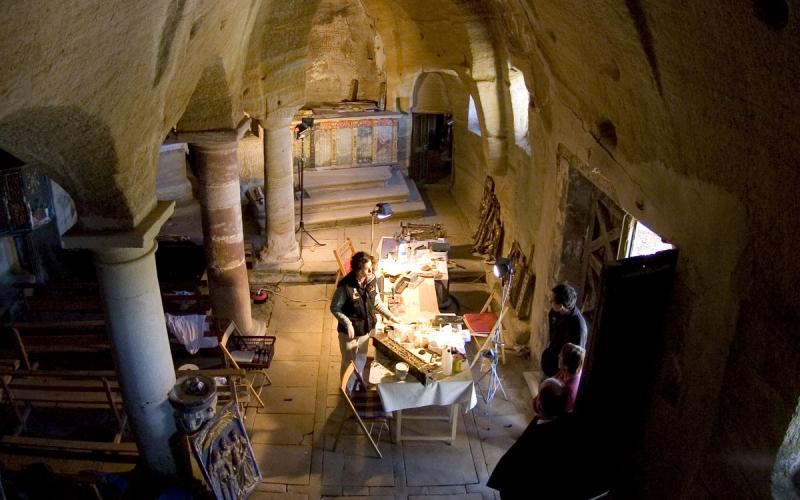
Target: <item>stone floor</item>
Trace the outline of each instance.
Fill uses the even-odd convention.
[[[484,486],[489,472],[531,419],[530,394],[522,374],[529,363],[508,352],[506,365],[501,367],[501,376],[509,401],[498,395],[489,407],[482,400],[486,385],[484,380],[479,386],[479,403],[473,410],[460,414],[457,441],[452,445],[440,442],[408,442],[393,444],[385,432],[379,445],[384,455],[384,459],[378,459],[364,436],[355,425],[348,425],[336,451],[332,449],[334,435],[346,411],[338,392],[340,355],[335,330],[335,320],[328,310],[328,302],[333,292],[333,284],[282,284],[273,296],[268,328],[270,333],[277,336],[275,357],[269,372],[274,384],[262,388],[266,409],[248,409],[246,424],[264,479],[251,499],[340,497],[349,498],[475,498],[494,498],[494,492]],[[453,283],[451,291],[458,297],[483,288],[485,284]],[[435,423],[424,424],[416,422],[415,432],[436,432]],[[477,364],[473,372],[476,379],[480,376]]]
[[[379,445],[385,458],[377,458],[368,441],[355,425],[348,425],[336,451],[332,449],[336,430],[346,411],[338,392],[340,355],[336,339],[335,320],[327,308],[334,289],[331,283],[309,283],[303,277],[337,268],[331,252],[349,236],[358,251],[370,246],[370,225],[313,230],[313,236],[326,246],[316,246],[307,236],[300,266],[278,270],[256,269],[251,276],[251,281],[265,283],[273,292],[268,305],[256,311],[268,325],[269,333],[277,336],[275,358],[269,370],[273,385],[263,387],[266,409],[248,409],[247,426],[264,478],[251,499],[289,498],[460,499],[495,499],[494,491],[484,487],[490,471],[531,419],[530,392],[522,374],[531,363],[508,352],[507,364],[499,369],[508,400],[498,395],[489,407],[483,401],[486,379],[479,384],[479,404],[470,411],[460,413],[457,440],[452,446],[442,442],[406,442],[394,444],[385,432]],[[430,210],[416,223],[443,223],[447,230],[447,238],[452,248],[471,243],[471,232],[448,192],[427,191]],[[450,293],[457,298],[463,311],[478,311],[486,297],[486,284],[453,280]],[[375,227],[375,240],[399,230],[400,222],[389,220]],[[479,260],[467,258],[455,261],[465,269],[481,274],[489,268]],[[436,432],[435,423],[414,422],[416,432]],[[476,379],[481,375],[477,365],[472,371]]]
[[[326,246],[315,246],[306,236],[302,262],[293,268],[251,271],[251,283],[266,287],[270,292],[270,301],[254,307],[253,314],[268,324],[269,334],[277,336],[276,355],[268,372],[274,384],[263,387],[264,409],[248,408],[245,422],[264,478],[250,499],[374,498],[379,499],[493,499],[496,494],[484,486],[490,471],[532,418],[529,390],[523,376],[531,363],[510,353],[500,371],[508,400],[498,395],[489,407],[482,401],[486,380],[479,385],[479,404],[472,410],[460,413],[457,440],[452,446],[442,442],[413,442],[393,443],[385,432],[380,444],[384,459],[377,458],[364,435],[353,425],[347,426],[337,450],[333,450],[333,437],[346,411],[338,392],[340,355],[336,339],[335,320],[327,308],[333,292],[333,283],[313,283],[313,276],[337,269],[331,252],[349,236],[357,249],[369,249],[370,225],[313,230],[313,235]],[[443,190],[427,191],[429,211],[414,223],[444,223],[452,249],[467,248],[471,241],[471,231],[449,194]],[[462,279],[472,273],[482,278],[489,266],[467,255],[451,255],[465,273],[461,279],[451,279],[450,292],[457,298],[463,312],[479,310],[486,297],[487,286],[482,281]],[[189,206],[175,216],[169,228],[187,236],[199,231],[199,219]],[[122,471],[129,466],[94,462],[72,462],[52,465],[61,472],[76,472],[81,470]],[[400,221],[390,219],[375,226],[375,239],[399,231]],[[438,430],[414,421],[413,433]],[[473,373],[477,379],[480,375],[477,365]]]

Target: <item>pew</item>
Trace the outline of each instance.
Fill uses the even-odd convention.
[[[4,451],[62,458],[80,458],[135,463],[138,458],[138,451],[135,443],[122,440],[127,430],[127,417],[124,410],[122,396],[116,373],[112,371],[50,371],[19,369],[0,363],[0,382],[2,386],[2,403],[10,408],[17,421],[16,428],[0,437],[0,448]],[[112,415],[116,424],[112,431],[113,437],[108,440],[80,439],[25,435],[33,408],[44,408],[54,412],[64,412],[71,409],[94,410]],[[189,370],[176,372],[176,378],[185,375],[200,375],[212,378],[223,377],[227,383],[217,385],[218,408],[234,400],[240,405],[242,415],[250,397],[245,382],[246,374],[245,370],[227,369],[211,370]]]
[[[25,311],[25,318],[30,321],[73,320],[91,320],[104,318],[104,310],[97,283],[69,283],[47,284],[30,283],[16,284],[15,287],[21,290],[21,298]],[[211,309],[210,297],[205,290],[206,281],[201,280],[190,282],[170,282],[160,283],[162,302],[165,312],[173,314],[204,314]]]

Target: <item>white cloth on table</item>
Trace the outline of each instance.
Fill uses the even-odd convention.
[[[369,383],[378,385],[377,386],[385,411],[389,412],[413,408],[436,405],[450,405],[458,403],[464,404],[468,410],[477,405],[477,397],[472,374],[468,368],[456,374],[438,381],[432,381],[426,386],[421,383],[409,373],[405,381],[398,381],[383,370],[370,371]]]
[[[204,334],[207,329],[206,320],[208,316],[199,314],[187,315],[173,315],[165,312],[165,320],[168,331],[180,342],[184,345],[187,351],[191,354],[197,353],[200,348],[211,348],[218,346],[218,339],[215,337],[205,337]]]

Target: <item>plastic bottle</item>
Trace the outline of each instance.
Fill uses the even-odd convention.
[[[452,374],[452,363],[453,361],[452,354],[449,347],[444,346],[442,350],[442,372],[444,376],[448,376]]]
[[[463,368],[463,361],[461,355],[456,353],[455,348],[453,348],[452,352],[453,356],[452,371],[454,375],[461,372]]]

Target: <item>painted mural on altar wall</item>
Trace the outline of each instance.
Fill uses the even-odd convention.
[[[315,122],[311,136],[303,142],[296,140],[294,146],[294,153],[296,158],[300,156],[300,148],[303,147],[303,155],[306,167],[320,169],[349,168],[365,166],[389,165],[397,163],[398,126],[399,114],[383,112],[374,117],[355,116],[349,117],[344,113],[336,117],[324,118],[315,117]]]

